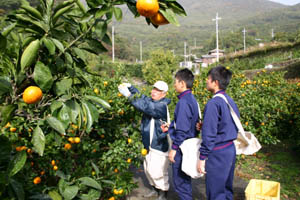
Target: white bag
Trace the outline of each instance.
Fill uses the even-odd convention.
[[[202,140],[198,138],[191,138],[189,139],[184,141],[180,146],[183,156],[182,157],[182,163],[181,168],[183,172],[184,172],[192,178],[196,179],[202,177],[204,174],[199,173],[197,169],[197,163],[199,159],[200,153],[199,149],[201,145]]]
[[[217,94],[213,96],[216,97],[218,96],[222,98],[227,104],[230,110],[231,114],[232,117],[238,129],[238,134],[237,138],[234,142],[234,143],[236,147],[236,154],[238,155],[242,154],[249,155],[253,155],[251,154],[258,152],[261,147],[261,146],[256,137],[250,132],[245,132],[239,118],[238,117],[231,106],[228,102],[225,96],[221,94]]]
[[[123,83],[119,85],[118,88],[119,91],[123,96],[128,97],[131,95],[131,94],[128,88],[129,87],[132,85],[128,83]]]
[[[191,138],[186,140],[180,145],[180,148],[183,154],[182,158],[181,170],[184,172],[192,178],[196,179],[202,177],[204,174],[199,173],[197,169],[197,163],[199,159],[200,153],[199,149],[200,149],[201,144],[202,140],[198,138]],[[201,113],[200,108],[198,103],[199,120],[200,119],[201,121]]]
[[[168,152],[164,152],[151,148],[152,139],[153,139],[154,130],[155,122],[153,118],[152,118],[150,122],[150,142],[149,151],[145,158],[144,163],[144,167],[145,173],[148,179],[150,184],[155,186],[155,187],[160,189],[166,191],[169,189],[168,175],[168,169],[169,163],[168,156]]]

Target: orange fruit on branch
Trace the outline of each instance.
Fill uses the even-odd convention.
[[[39,177],[35,177],[33,181],[34,184],[39,184],[41,182],[41,178]]]
[[[41,99],[43,94],[41,89],[39,87],[35,86],[30,86],[26,88],[23,94],[23,98],[24,102],[28,104],[32,104],[36,103]]]
[[[150,19],[153,24],[158,25],[162,25],[169,24],[169,20],[168,22],[167,20],[162,14],[158,12],[158,13],[151,17]]]
[[[146,17],[151,17],[158,13],[159,7],[159,5],[158,0],[137,0],[136,7],[139,14]]]

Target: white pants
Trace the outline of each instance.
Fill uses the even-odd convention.
[[[168,169],[169,163],[168,156],[168,152],[163,152],[150,148],[149,152],[146,156],[144,162],[144,170],[147,178],[150,184],[156,188],[164,191],[168,191],[169,189],[169,182]]]

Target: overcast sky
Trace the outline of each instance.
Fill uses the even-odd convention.
[[[286,5],[294,5],[300,3],[300,0],[269,0],[272,1],[276,2]]]

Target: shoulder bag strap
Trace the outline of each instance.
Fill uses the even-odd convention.
[[[242,137],[240,138],[245,141],[248,145],[249,143],[249,139],[246,137],[244,129],[240,121],[240,120],[237,115],[234,111],[232,107],[229,103],[225,96],[222,94],[217,94],[213,96],[213,98],[218,96],[222,98],[227,104],[230,110],[232,118],[233,118],[234,122],[236,125],[238,129],[239,135],[238,133],[238,137]]]

